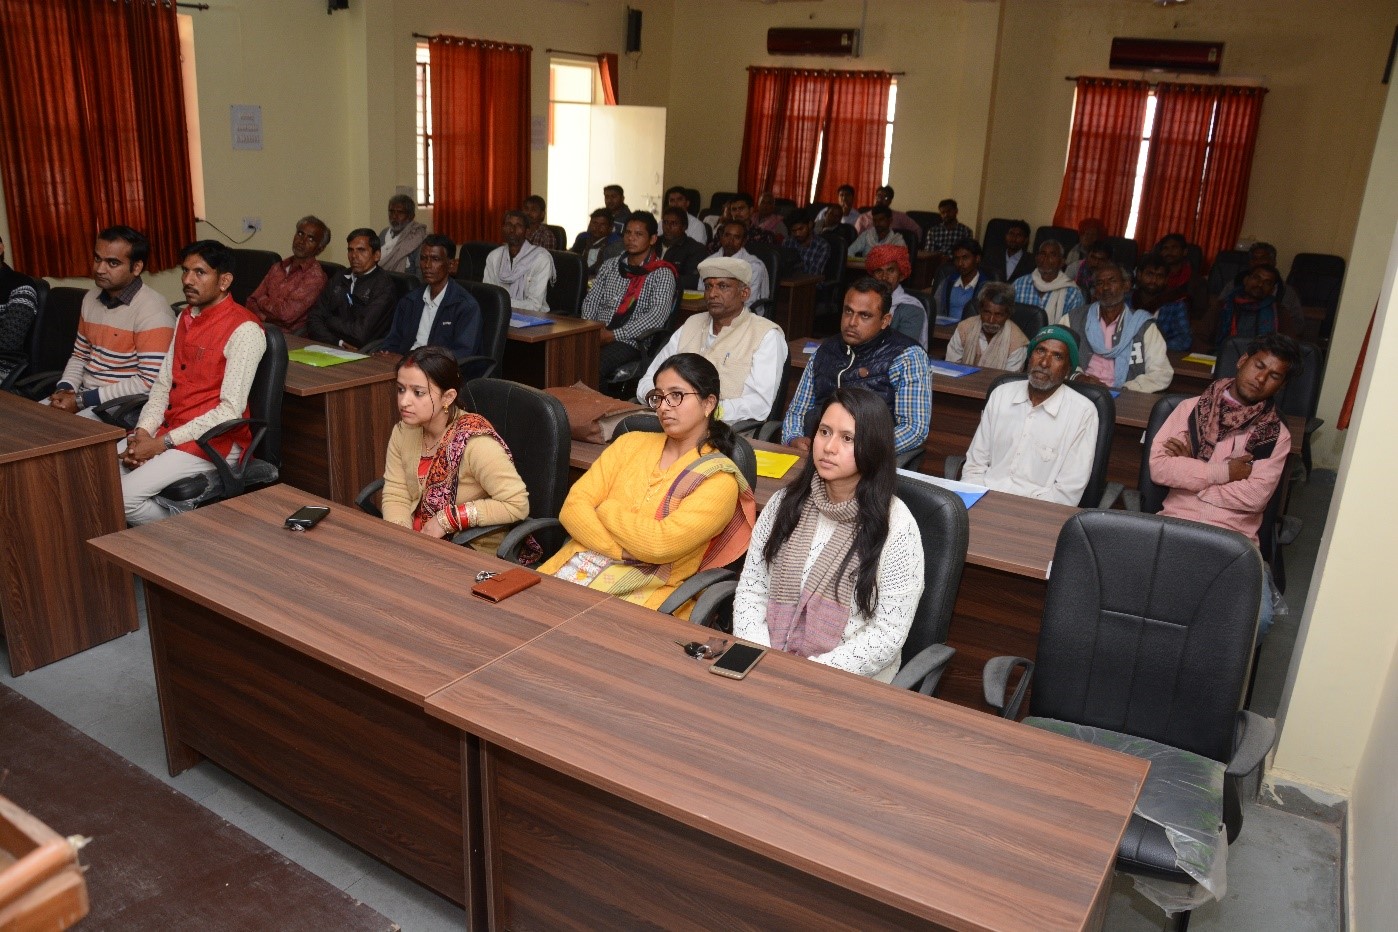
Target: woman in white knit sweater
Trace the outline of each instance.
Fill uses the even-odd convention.
[[[924,564],[920,533],[909,510],[894,494],[896,474],[892,416],[884,401],[868,389],[839,388],[827,403],[813,435],[810,457],[796,478],[770,500],[756,524],[734,602],[734,635],[858,674],[891,681],[900,664],[902,648],[922,592]]]

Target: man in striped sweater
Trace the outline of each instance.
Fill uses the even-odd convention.
[[[127,226],[111,226],[98,234],[93,255],[93,277],[97,287],[84,296],[74,350],[48,403],[54,407],[91,418],[90,407],[121,396],[149,393],[174,336],[175,315],[165,298],[140,279],[150,247],[145,235]]]

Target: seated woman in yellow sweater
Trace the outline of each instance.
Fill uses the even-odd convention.
[[[756,513],[752,493],[730,457],[736,440],[729,426],[715,417],[719,401],[719,374],[711,362],[694,353],[672,355],[655,374],[655,388],[645,399],[657,412],[664,433],[633,432],[617,437],[572,488],[559,516],[571,539],[539,571],[615,594],[634,603],[656,608],[688,577],[703,569],[725,566],[746,551]]]
[[[382,508],[384,519],[435,538],[448,538],[469,527],[513,523],[529,516],[528,491],[515,468],[508,447],[485,418],[454,406],[460,378],[456,361],[444,347],[424,346],[410,352],[397,366],[397,403],[401,419],[390,436],[385,466]],[[472,541],[472,547],[494,553],[503,531]]]

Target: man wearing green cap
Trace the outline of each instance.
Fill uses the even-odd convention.
[[[1074,335],[1066,326],[1050,325],[1038,331],[1029,344],[1028,378],[1003,384],[990,395],[967,455],[962,480],[1026,497],[1077,505],[1087,484],[1093,464],[1098,423],[1095,405],[1064,382],[1078,367],[1078,347]]]

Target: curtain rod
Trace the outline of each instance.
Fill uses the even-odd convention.
[[[1248,87],[1253,86],[1265,90],[1266,76],[1249,76],[1243,75],[1233,76],[1196,74],[1187,72],[1163,72],[1163,74],[1176,78],[1195,78],[1204,79],[1187,83],[1197,83],[1203,85],[1221,83],[1225,81],[1236,81],[1257,82],[1254,84],[1230,85]],[[1145,72],[1139,72],[1139,78],[1120,76],[1066,75],[1063,80],[1075,82],[1081,79],[1107,81],[1119,81],[1142,80],[1151,88],[1158,86],[1163,80],[1147,80]]]
[[[546,54],[562,54],[576,56],[586,58],[597,58],[600,53],[582,52],[568,50],[549,48],[544,49]]]
[[[183,9],[189,9],[201,11],[206,11],[210,9],[209,5],[204,3],[191,3],[177,2],[175,4],[176,8]]]
[[[806,68],[763,65],[764,66],[748,66],[745,70],[767,70],[788,71],[821,74],[886,74],[890,76],[904,76],[908,73],[901,71],[883,71],[876,69],[855,69],[851,70],[835,69]]]
[[[430,41],[440,39],[460,44],[467,44],[511,51],[533,51],[532,46],[482,39],[453,36],[443,34],[429,35],[412,32],[411,36],[415,39]]]

